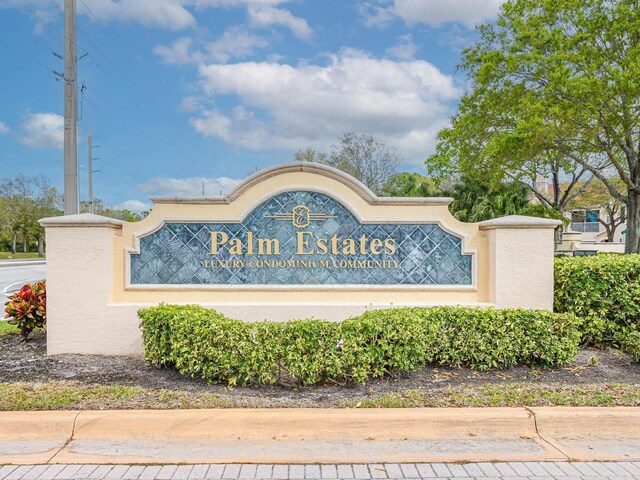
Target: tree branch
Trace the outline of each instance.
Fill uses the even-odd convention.
[[[567,149],[560,142],[556,142],[555,146],[559,151],[579,164],[589,171],[604,184],[612,196],[613,197],[621,201],[626,203],[628,199],[618,191],[608,178],[603,174],[601,170],[595,167],[578,155]]]

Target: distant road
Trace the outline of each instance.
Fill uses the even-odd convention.
[[[4,312],[4,303],[8,300],[7,295],[20,288],[25,283],[31,283],[37,280],[45,278],[45,269],[46,265],[42,264],[32,265],[6,266],[6,264],[0,267],[0,299],[1,311]],[[4,314],[1,314],[0,319],[4,317]],[[6,292],[7,288],[11,291]]]

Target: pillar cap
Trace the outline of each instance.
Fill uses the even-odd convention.
[[[40,225],[46,228],[55,227],[100,227],[121,228],[126,222],[116,219],[88,213],[67,215],[44,218],[38,221]]]
[[[517,215],[511,215],[481,222],[478,223],[480,230],[499,229],[524,229],[547,228],[553,229],[563,224],[560,220],[536,217]]]

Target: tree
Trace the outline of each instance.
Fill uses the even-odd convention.
[[[12,253],[16,254],[16,245],[18,237],[22,238],[24,252],[27,252],[28,238],[36,239],[39,256],[44,256],[44,230],[37,221],[42,218],[61,214],[61,199],[55,188],[50,185],[48,179],[43,176],[32,176],[19,175],[12,179],[3,181],[0,185],[0,196],[3,205],[2,212],[2,230],[11,234],[12,238]]]
[[[470,176],[462,176],[445,189],[440,189],[432,179],[416,173],[403,172],[392,176],[384,187],[384,194],[389,196],[412,197],[452,197],[453,201],[449,208],[454,217],[461,221],[468,222],[478,222],[503,216],[526,213],[535,216],[547,216],[530,203],[527,189],[521,184],[517,182],[511,182],[495,185],[480,181]]]
[[[340,139],[340,144],[332,146],[329,154],[318,152],[310,148],[296,152],[293,157],[299,161],[311,161],[325,164],[339,169],[351,175],[362,182],[376,194],[381,194],[384,186],[391,175],[396,171],[399,161],[396,151],[382,142],[369,135],[359,135],[353,132],[345,132]]]
[[[426,163],[429,170],[439,179],[448,179],[463,172],[468,176],[493,185],[499,185],[504,182],[519,182],[540,205],[534,209],[538,216],[561,219],[572,203],[588,186],[595,178],[584,168],[577,168],[570,162],[551,152],[545,151],[536,153],[529,151],[521,158],[496,146],[506,133],[512,130],[511,126],[499,126],[496,119],[502,116],[501,112],[506,106],[506,102],[497,102],[491,105],[475,100],[472,95],[464,96],[457,115],[453,118],[452,126],[439,132],[436,153],[427,159]],[[552,187],[550,193],[546,187],[549,182]],[[492,128],[481,127],[492,123]],[[545,185],[544,189],[540,188],[540,183]]]
[[[405,197],[424,197],[437,196],[437,190],[433,180],[417,173],[402,172],[392,175],[387,181],[383,187],[382,192],[382,196]]]
[[[108,217],[129,222],[135,222],[144,219],[149,213],[148,211],[142,212],[132,212],[126,209],[117,209],[105,206],[102,200],[94,198],[94,210],[96,215]],[[90,209],[90,203],[84,201],[80,203],[80,213],[89,213]]]
[[[139,212],[132,212],[126,209],[119,210],[110,208],[105,208],[98,211],[98,215],[104,216],[121,220],[128,222],[134,222],[139,221],[145,218],[149,213],[148,211],[137,213]]]
[[[628,219],[626,253],[640,253],[640,81],[640,0],[511,0],[504,4],[496,24],[481,25],[478,29],[479,40],[474,46],[465,50],[461,67],[470,77],[472,91],[464,98],[452,127],[479,134],[468,142],[468,152],[481,152],[479,168],[494,173],[502,168],[505,172],[533,171],[530,165],[542,165],[547,172],[554,171],[549,162],[550,157],[557,163],[556,173],[572,175],[576,185],[582,180],[589,181],[593,177],[604,184],[611,197],[627,205]],[[447,157],[464,157],[466,152],[457,141],[448,142],[446,131],[441,138],[444,143],[431,161],[433,165],[445,165]],[[486,107],[491,115],[480,115]],[[622,181],[619,185],[611,180],[615,177]]]
[[[309,147],[304,150],[300,150],[294,153],[294,160],[299,161],[303,161],[321,163],[327,163],[327,154],[321,151],[317,151],[314,149]]]
[[[530,205],[527,190],[519,183],[513,182],[493,187],[486,182],[478,181],[472,177],[464,176],[455,183],[450,191],[442,192],[442,196],[449,196],[454,198],[449,208],[454,217],[463,222],[478,222],[509,215],[519,214]]]

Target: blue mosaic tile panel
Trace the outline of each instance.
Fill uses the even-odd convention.
[[[379,285],[443,285],[460,286],[472,284],[472,256],[462,254],[462,239],[433,224],[361,224],[347,208],[329,196],[317,192],[295,191],[277,194],[257,207],[240,223],[167,223],[157,231],[140,239],[140,253],[131,255],[131,285],[173,284],[252,285],[330,285],[334,284]],[[363,255],[358,248],[355,255],[338,253],[300,255],[296,253],[297,235],[300,231],[311,232],[314,238],[329,238],[336,235],[341,239],[349,238],[358,239],[365,235],[370,239],[393,239],[397,248],[393,254],[374,254],[368,251]],[[278,239],[281,253],[277,255],[246,254],[246,247],[241,255],[230,252],[232,239],[239,239],[246,244],[247,232],[253,232],[254,240],[259,238]],[[302,268],[289,265],[282,268],[256,268],[260,260],[303,260],[309,264]],[[216,255],[211,255],[211,232],[224,232],[230,240],[220,247]],[[365,268],[340,268],[340,261],[370,261]],[[369,267],[379,260],[388,261],[383,268]]]

